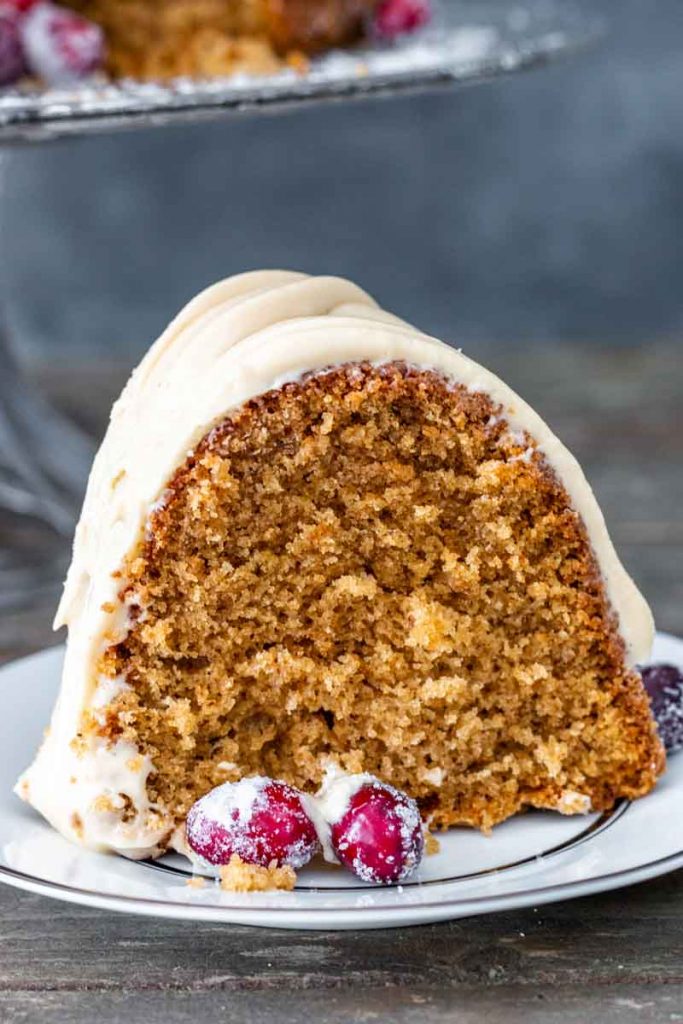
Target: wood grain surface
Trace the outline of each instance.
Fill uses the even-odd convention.
[[[8,1024],[140,1021],[169,1024],[205,1021],[288,1022],[397,1021],[507,1024],[683,1021],[683,871],[630,889],[544,907],[403,930],[347,933],[300,933],[164,921],[93,911],[0,887],[0,1019]],[[653,606],[659,627],[683,635],[683,348],[674,340],[631,350],[578,346],[486,347],[474,354],[506,379],[543,414],[580,459],[599,498],[620,553]],[[43,374],[42,385],[95,436],[102,433],[110,403],[126,374],[122,367],[86,368]],[[8,609],[0,621],[0,656],[4,661],[60,640],[49,631],[56,585],[28,607]],[[18,543],[28,530],[38,546],[45,541],[38,527],[0,521],[2,544]]]

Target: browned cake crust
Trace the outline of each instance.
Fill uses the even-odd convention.
[[[267,34],[277,52],[283,54],[293,50],[300,50],[309,55],[338,46],[343,46],[357,41],[364,35],[367,24],[377,4],[377,0],[263,0],[264,16],[267,28]]]
[[[113,76],[146,79],[161,79],[183,75],[205,77],[225,75],[237,72],[269,73],[278,69],[284,61],[300,67],[301,56],[352,43],[361,38],[378,0],[68,0],[70,5],[103,27],[107,45],[107,69]]]
[[[640,678],[624,666],[623,648],[584,530],[563,489],[528,436],[510,434],[500,410],[484,395],[451,385],[436,374],[393,364],[385,367],[346,366],[290,384],[249,402],[213,429],[178,470],[150,521],[146,538],[125,569],[136,618],[124,643],[109,648],[100,669],[112,676],[124,674],[132,687],[115,700],[104,727],[91,719],[83,727],[132,741],[155,762],[150,793],[181,820],[194,800],[216,784],[257,772],[284,779],[310,791],[318,785],[326,757],[350,771],[370,771],[414,795],[437,828],[464,823],[486,829],[527,806],[573,810],[609,808],[619,796],[636,797],[649,791],[665,763]]]

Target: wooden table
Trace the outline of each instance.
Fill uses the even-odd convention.
[[[13,1023],[148,1021],[152,1024],[207,1021],[296,1022],[378,1021],[531,1024],[535,1022],[683,1022],[683,871],[631,889],[539,908],[403,930],[356,933],[297,933],[212,925],[165,922],[74,907],[0,887],[0,1020]],[[576,346],[483,346],[475,355],[500,373],[539,409],[578,455],[598,495],[620,553],[652,603],[659,627],[683,635],[683,346],[674,339],[634,350]],[[96,433],[101,433],[110,399],[122,380],[122,369],[84,369],[50,375],[48,386],[54,398]],[[0,623],[0,658],[15,657],[55,641],[49,630],[50,600],[36,607],[12,610]]]

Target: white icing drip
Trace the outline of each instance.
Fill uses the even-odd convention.
[[[520,446],[525,445],[526,439],[525,432],[521,429],[516,430],[510,429],[504,434],[503,439],[508,442]]]
[[[335,824],[343,817],[353,796],[364,785],[376,781],[376,777],[368,773],[348,774],[335,765],[330,764],[326,769],[322,784],[316,798],[319,809],[324,818],[330,825]]]
[[[532,459],[535,451],[533,447],[528,447],[521,453],[517,455],[513,456],[508,459],[508,462],[512,463],[515,462],[522,462],[529,463]]]
[[[90,706],[92,710],[101,710],[111,703],[122,693],[131,689],[124,676],[120,675],[113,678],[104,676],[100,676],[98,684],[93,696]]]
[[[96,687],[95,668],[105,646],[124,636],[130,620],[128,610],[117,598],[125,582],[116,574],[142,534],[151,508],[162,499],[168,480],[205,433],[231,410],[282,382],[344,363],[366,361],[378,366],[396,360],[440,372],[451,381],[488,394],[511,431],[527,432],[566,488],[573,506],[584,523],[615,612],[630,665],[648,660],[654,629],[649,609],[619,561],[609,539],[601,512],[578,464],[536,413],[497,377],[465,356],[379,309],[370,297],[348,281],[279,271],[263,271],[238,276],[209,287],[184,308],[140,363],[113,409],[110,426],[93,465],[81,518],[75,534],[73,558],[54,625],[69,624],[69,636],[61,691],[52,717],[51,730],[35,761],[22,779],[22,792],[61,832],[89,846],[126,850],[126,841],[152,854],[159,840],[159,827],[139,813],[124,838],[114,820],[107,829],[84,819],[82,834],[75,835],[71,822],[74,809],[86,806],[99,756],[89,750],[74,763],[70,744],[79,731],[83,711],[91,707]],[[106,766],[110,789],[124,793],[132,780],[116,756]],[[85,795],[77,798],[81,780]]]
[[[116,849],[130,857],[147,856],[167,834],[172,823],[150,803],[147,793],[147,779],[153,768],[150,758],[141,756],[133,744],[121,741],[114,744],[96,741],[82,755],[69,748],[62,753],[60,784],[65,787],[60,799],[68,806],[69,816],[60,829],[67,837],[95,849]],[[15,792],[35,805],[36,800],[45,799],[45,794],[34,787],[43,785],[43,778],[35,773],[27,772],[18,781]],[[144,835],[144,843],[140,843],[140,835]]]

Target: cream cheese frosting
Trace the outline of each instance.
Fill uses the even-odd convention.
[[[107,705],[109,680],[98,680],[95,669],[104,648],[124,638],[128,627],[127,610],[118,597],[124,583],[119,571],[141,536],[151,510],[163,497],[168,480],[215,423],[249,399],[308,373],[362,360],[378,365],[398,360],[438,372],[473,391],[485,392],[500,408],[510,430],[528,433],[561,481],[584,524],[623,638],[628,665],[648,660],[655,628],[649,608],[617,557],[596,500],[577,461],[529,406],[495,375],[461,353],[380,309],[371,297],[347,280],[282,271],[260,271],[229,278],[203,291],[182,310],[141,361],[112,410],[109,428],[94,462],[74,541],[73,556],[54,626],[68,625],[69,633],[61,688],[48,734],[33,764],[20,779],[16,789],[64,835],[90,848],[140,856],[153,855],[174,827],[162,809],[149,805],[145,782],[154,766],[128,744],[75,744],[83,712]]]

